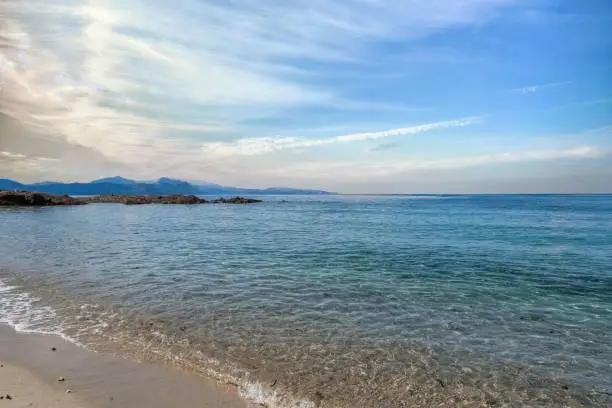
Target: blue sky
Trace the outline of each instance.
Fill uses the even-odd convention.
[[[565,1],[555,0],[347,0],[339,2],[316,0],[172,0],[96,0],[20,1],[4,0],[0,8],[8,23],[0,28],[1,81],[0,120],[0,176],[24,180],[84,180],[117,174],[142,180],[165,176],[243,186],[289,186],[321,188],[344,192],[612,192],[612,3],[606,0]]]

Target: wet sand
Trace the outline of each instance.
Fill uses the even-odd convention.
[[[247,408],[246,404],[238,395],[234,386],[217,384],[217,382],[172,368],[148,363],[140,363],[89,351],[55,336],[19,333],[7,326],[0,326],[0,360],[3,365],[0,369],[0,393],[11,396],[12,400],[1,399],[0,403],[11,403],[10,407],[83,408],[115,408],[120,407],[143,408],[166,408],[172,406],[184,408]]]

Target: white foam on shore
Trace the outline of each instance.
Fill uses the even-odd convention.
[[[271,408],[315,408],[314,402],[304,399],[297,400],[289,398],[287,396],[276,391],[266,390],[262,384],[258,382],[246,382],[241,386],[239,388],[239,395],[245,400],[250,403],[257,404]]]
[[[31,295],[18,286],[11,285],[0,279],[0,324],[5,324],[11,327],[17,332],[56,336],[83,348],[87,348],[75,339],[65,334],[64,328],[55,310],[47,305],[40,304],[41,299]],[[271,389],[258,381],[240,380],[233,377],[231,382],[239,383],[238,390],[239,396],[246,401],[253,404],[259,404],[272,408],[315,408],[315,404],[311,401],[304,399],[294,399],[276,390]],[[173,357],[180,360],[187,366],[191,366],[199,372],[205,373],[209,376],[223,382],[224,376],[218,369],[219,362],[207,360],[206,369],[189,364],[178,356]],[[97,324],[88,327],[89,330],[106,325],[106,322],[101,321]],[[81,312],[87,315],[88,309],[95,305],[82,305]]]
[[[58,336],[64,340],[82,347],[84,346],[74,339],[66,335],[54,309],[49,306],[43,305],[37,305],[40,299],[20,290],[19,286],[11,286],[0,279],[0,324],[5,324],[11,327],[18,332]]]

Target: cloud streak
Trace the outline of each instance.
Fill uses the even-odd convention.
[[[567,159],[588,159],[600,157],[610,154],[607,150],[594,146],[581,146],[576,148],[564,149],[548,149],[511,151],[470,156],[460,156],[437,159],[416,159],[406,158],[400,162],[392,161],[385,162],[333,163],[319,161],[294,165],[280,169],[274,169],[268,170],[270,175],[290,174],[314,181],[318,179],[325,179],[329,177],[341,177],[348,180],[358,178],[363,180],[364,176],[371,180],[380,180],[391,177],[427,172],[446,170],[462,170],[481,166],[510,164]]]
[[[478,117],[471,117],[462,119],[425,124],[409,127],[398,128],[374,132],[355,133],[322,139],[309,139],[293,137],[271,138],[251,138],[243,139],[233,142],[216,142],[203,144],[201,151],[207,155],[218,156],[231,156],[238,155],[245,156],[260,155],[286,149],[299,149],[372,140],[376,140],[389,137],[414,135],[426,132],[437,130],[468,126],[480,123],[482,119]]]
[[[9,39],[13,50],[5,55],[12,63],[3,68],[5,99],[1,112],[79,145],[96,150],[113,160],[123,160],[132,153],[132,147],[152,144],[161,139],[181,140],[186,132],[190,139],[221,140],[240,134],[258,132],[248,124],[255,118],[266,117],[285,118],[297,109],[369,110],[388,109],[389,104],[379,104],[353,97],[324,80],[328,75],[341,74],[346,63],[354,68],[382,56],[374,45],[401,37],[406,41],[413,41],[438,32],[489,20],[499,10],[518,0],[468,0],[458,4],[440,0],[402,4],[355,0],[339,3],[316,0],[269,1],[265,5],[247,0],[227,2],[183,0],[171,5],[163,0],[152,0],[145,3],[134,0],[59,0],[54,2],[5,0],[1,4],[9,18],[0,35]]]
[[[555,82],[537,85],[533,85],[516,88],[510,90],[509,92],[515,94],[520,94],[524,95],[537,92],[546,89],[558,87],[571,84],[573,81],[563,81],[561,82]]]

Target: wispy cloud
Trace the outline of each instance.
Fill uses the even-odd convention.
[[[415,173],[445,170],[458,170],[482,166],[565,159],[584,159],[600,157],[609,153],[607,150],[594,146],[581,146],[576,148],[566,149],[550,149],[511,151],[471,156],[458,156],[439,159],[412,159],[407,157],[400,162],[363,162],[355,163],[351,162],[335,163],[317,161],[302,163],[279,169],[270,169],[266,171],[271,175],[289,174],[311,180],[324,179],[330,177],[341,177],[347,180],[364,180],[364,177],[371,180],[381,179],[401,175],[406,175]]]
[[[555,106],[547,109],[551,111],[558,110],[575,107],[587,107],[606,104],[612,104],[612,98],[608,97],[609,98],[601,98],[579,101],[573,102]]]
[[[382,143],[373,147],[369,149],[369,151],[376,152],[391,150],[398,148],[400,144],[396,142],[392,142],[388,143]]]
[[[16,153],[13,153],[5,151],[0,151],[0,160],[19,160],[24,159],[27,157],[25,155]]]
[[[591,129],[586,130],[585,133],[594,134],[601,134],[610,133],[608,134],[612,135],[612,125],[606,125],[608,126],[603,126]]]
[[[375,44],[399,38],[408,42],[448,29],[488,21],[500,9],[519,0],[468,0],[458,4],[439,0],[423,3],[398,4],[390,2],[351,0],[340,3],[302,0],[272,1],[260,4],[247,0],[227,2],[207,2],[184,0],[171,4],[164,0],[152,0],[145,3],[135,0],[88,0],[28,1],[6,0],[1,3],[9,19],[0,34],[9,39],[11,50],[3,54],[13,62],[3,70],[5,97],[1,109],[5,113],[73,143],[93,149],[113,160],[128,161],[134,154],[134,146],[156,145],[160,139],[181,140],[187,132],[186,144],[195,139],[220,142],[241,133],[253,134],[248,121],[263,116],[285,119],[297,109],[389,110],[389,104],[363,100],[325,80],[331,76],[340,74],[347,65],[354,69],[369,61],[384,57]],[[138,150],[139,157],[147,154],[145,150]]]
[[[537,92],[545,89],[558,87],[571,84],[573,81],[564,81],[560,82],[555,82],[537,85],[533,85],[516,88],[510,90],[509,93],[520,94],[528,94]]]
[[[356,133],[321,139],[309,139],[294,137],[290,137],[274,138],[270,137],[262,138],[249,138],[243,139],[233,142],[215,142],[203,144],[202,151],[208,155],[217,156],[231,156],[240,155],[247,156],[264,154],[286,149],[299,149],[337,144],[374,140],[396,136],[416,135],[417,134],[436,130],[467,126],[480,123],[482,119],[478,117],[471,117],[462,119],[425,124],[409,127],[391,129],[382,131],[372,132]]]

